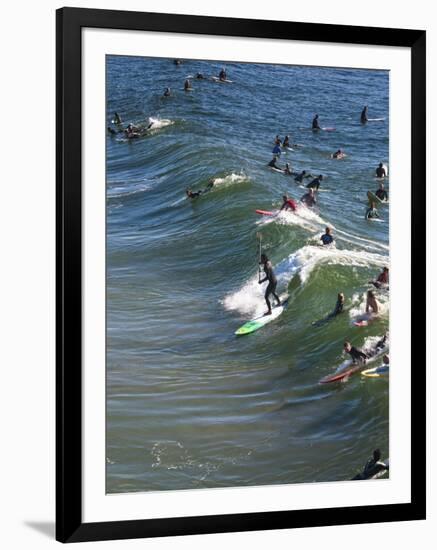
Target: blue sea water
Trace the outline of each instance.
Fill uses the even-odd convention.
[[[385,457],[389,455],[388,378],[366,379],[357,374],[342,384],[319,384],[320,379],[336,370],[346,359],[342,354],[344,339],[366,349],[388,329],[388,293],[377,293],[383,314],[366,328],[356,328],[352,322],[363,312],[368,284],[389,261],[389,206],[380,206],[380,221],[366,221],[367,190],[376,191],[375,166],[389,161],[389,72],[383,71],[237,63],[225,63],[230,83],[192,79],[193,91],[183,92],[185,77],[201,72],[206,76],[217,75],[224,63],[186,60],[179,66],[169,59],[111,56],[107,58],[107,126],[122,130],[130,122],[150,129],[140,138],[127,140],[122,132],[107,137],[107,492],[143,491],[349,480],[378,446]],[[300,207],[297,212],[269,218],[256,215],[255,209],[278,209],[284,192],[298,200],[306,191],[291,178],[267,168],[276,135],[289,135],[295,151],[284,151],[278,163],[324,176],[315,211]],[[254,334],[238,338],[233,334],[241,324],[265,310],[262,285],[258,285],[258,236],[278,275],[278,292],[290,294],[289,306],[282,316]],[[311,324],[333,310],[338,291],[346,295],[346,312],[320,328]],[[216,183],[211,191],[193,200],[186,198],[185,188],[203,189],[211,179]],[[322,248],[319,238],[327,225],[333,228],[335,247]],[[335,132],[311,132],[313,114],[319,113],[321,127],[335,127]],[[362,106],[369,105],[369,117],[385,119],[360,125]],[[329,156],[340,147],[348,157],[335,161]],[[124,119],[121,126],[112,123],[115,110]],[[172,95],[164,99],[163,90],[169,85]]]

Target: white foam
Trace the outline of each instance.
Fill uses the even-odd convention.
[[[244,173],[232,173],[223,177],[219,177],[212,180],[215,186],[224,186],[237,183],[240,183],[249,179]]]
[[[173,121],[169,119],[163,119],[151,117],[148,118],[148,123],[152,125],[149,129],[150,130],[157,130],[168,126],[174,124],[174,121]]]

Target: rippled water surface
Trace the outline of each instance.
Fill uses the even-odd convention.
[[[111,127],[115,110],[122,116],[124,128],[128,122],[152,127],[142,138],[127,140],[121,132],[107,138],[107,491],[112,492],[143,491],[345,480],[355,475],[376,446],[388,456],[388,380],[353,376],[345,384],[318,384],[321,378],[333,372],[343,363],[342,346],[345,338],[358,346],[368,346],[388,329],[388,296],[381,293],[382,316],[366,328],[353,327],[352,320],[364,310],[367,284],[388,262],[389,207],[380,207],[381,222],[365,221],[366,192],[378,188],[373,172],[380,161],[388,164],[389,73],[380,71],[227,63],[229,84],[194,79],[192,92],[183,92],[184,77],[201,72],[206,76],[218,75],[221,62],[186,61],[177,67],[170,59],[107,57],[107,125]],[[325,175],[315,212],[301,207],[296,213],[270,218],[257,216],[255,209],[277,209],[284,191],[298,200],[305,192],[291,178],[267,168],[276,133],[301,146],[282,154],[278,164],[291,163],[293,170]],[[250,336],[236,337],[233,332],[248,319],[265,310],[262,288],[257,282],[258,232],[279,278],[279,291],[290,295],[289,306],[280,318]],[[347,312],[320,328],[311,325],[333,309],[339,291],[345,292]],[[185,197],[185,188],[201,189],[214,178],[214,189],[194,201]],[[319,238],[327,224],[334,228],[335,248],[322,248]],[[314,133],[308,129],[316,111],[322,127],[335,127],[336,131]],[[364,104],[369,105],[369,117],[386,119],[362,126],[358,119]],[[340,147],[349,155],[339,162],[328,157]],[[170,86],[173,96],[162,98],[165,86]]]

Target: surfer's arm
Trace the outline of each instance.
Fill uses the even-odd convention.
[[[265,278],[259,281],[259,284],[266,282],[268,279],[268,277],[265,277]]]

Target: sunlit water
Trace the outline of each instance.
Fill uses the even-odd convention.
[[[383,315],[366,329],[352,326],[352,318],[364,310],[367,283],[388,263],[388,207],[381,207],[382,222],[365,221],[366,192],[378,188],[373,172],[380,160],[388,164],[388,72],[227,63],[229,84],[193,80],[193,92],[183,92],[184,78],[199,71],[207,75],[218,74],[221,63],[188,61],[179,66],[166,59],[109,57],[107,67],[107,126],[116,110],[125,122],[147,124],[150,116],[155,124],[145,137],[127,141],[121,133],[107,138],[107,491],[112,492],[144,491],[343,480],[353,477],[376,446],[388,455],[388,380],[351,377],[346,384],[319,385],[319,380],[343,364],[342,345],[346,338],[359,347],[388,329],[388,296],[382,295]],[[294,170],[326,175],[316,212],[305,210],[275,218],[260,218],[253,210],[278,208],[284,191],[298,199],[305,192],[291,178],[267,169],[275,134],[290,134],[290,141],[302,146],[281,156],[280,163],[290,162]],[[278,320],[249,336],[237,338],[233,332],[248,319],[265,310],[262,289],[257,282],[257,232],[278,273],[280,293],[290,293],[290,306]],[[338,291],[345,292],[348,311],[319,329],[311,325],[333,309]],[[322,249],[319,239],[327,223],[335,228],[336,248]],[[212,177],[217,183],[212,191],[195,200],[185,198],[185,188],[202,189]],[[335,127],[337,131],[313,133],[309,129],[314,112],[319,113],[321,126]],[[369,104],[369,116],[386,120],[361,126],[358,118],[364,104]],[[338,161],[328,158],[338,147],[346,150],[347,158]],[[164,87],[171,86],[173,97],[162,98]]]

